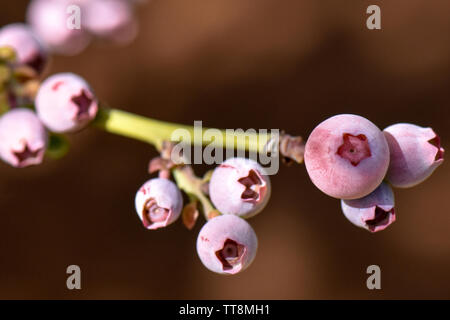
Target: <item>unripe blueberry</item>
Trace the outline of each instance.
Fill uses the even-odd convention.
[[[6,162],[15,167],[20,168],[39,164],[43,161],[48,139],[47,132],[39,119],[33,111],[23,108],[19,108],[9,111],[0,118],[0,157]]]
[[[305,165],[312,182],[322,191],[328,195],[340,199],[356,199],[368,195],[380,185],[388,169],[389,161],[389,149],[384,135],[372,122],[358,115],[342,114],[330,118],[319,124],[312,132],[305,146]]]
[[[383,130],[390,149],[390,164],[387,177],[393,186],[401,188],[406,188],[414,186],[422,182],[428,178],[438,166],[442,164],[444,160],[444,150],[441,146],[439,136],[430,128],[424,128],[416,125],[405,123],[398,123]]]
[[[72,12],[68,12],[68,8],[73,5],[79,6],[85,2],[81,0],[33,0],[28,7],[27,12],[27,21],[33,30],[50,50],[56,53],[67,55],[75,55],[84,50],[90,41],[90,36],[80,24],[80,28],[74,28],[70,25]],[[81,10],[82,17],[84,10]]]
[[[139,217],[142,221],[145,227],[152,230],[165,227],[177,220],[181,213],[183,205],[183,200],[181,192],[173,182],[167,179],[159,178],[155,178],[146,182],[139,190],[136,195],[135,202],[136,210]]]
[[[47,78],[41,85],[38,91],[35,101],[36,110],[41,120],[51,131],[60,133],[77,131],[85,127],[91,121],[95,118],[98,110],[98,104],[97,99],[89,85],[83,78],[71,73],[60,73]]]
[[[45,67],[48,59],[48,55],[43,45],[33,32],[27,25],[19,23],[7,25],[0,29],[0,47],[4,46],[8,46],[14,49],[17,56],[17,63],[20,65],[26,65],[34,69],[37,73],[41,73]]]
[[[202,228],[197,239],[197,252],[200,259],[206,268],[214,272],[221,274],[235,274],[244,270],[251,264],[255,257],[258,244],[257,237],[252,227],[243,219],[233,215],[220,215],[208,221]]]
[[[341,200],[341,207],[344,214],[350,222],[359,227],[366,229],[371,232],[377,232],[383,230],[395,221],[396,219],[394,196],[392,189],[388,184],[382,183],[376,190],[367,196],[360,199],[348,200]]]
[[[219,211],[224,214],[233,214],[245,218],[249,218],[260,212],[266,205],[270,197],[271,187],[269,178],[266,174],[264,169],[254,160],[243,158],[230,158],[215,168],[210,181],[209,187],[209,191],[212,202]]]
[[[109,39],[122,44],[126,44],[132,41],[137,34],[137,24],[134,16],[132,4],[127,1],[121,0],[91,0],[86,3],[86,10],[83,19],[83,25],[91,32],[97,36]]]

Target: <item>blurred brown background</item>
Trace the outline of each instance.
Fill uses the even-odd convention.
[[[259,249],[255,262],[244,273],[231,277],[215,275],[203,267],[195,252],[195,240],[203,220],[190,232],[179,222],[165,230],[147,231],[142,227],[134,210],[134,196],[137,189],[148,177],[146,170],[148,160],[156,154],[152,147],[91,129],[71,137],[72,149],[66,158],[21,171],[0,164],[0,298],[128,299],[313,299],[450,298],[450,166],[447,162],[425,183],[415,188],[396,192],[398,221],[386,230],[374,235],[351,225],[340,212],[339,202],[324,195],[312,185],[303,166],[283,167],[277,176],[272,177],[273,195],[265,211],[250,221],[259,237]],[[445,148],[450,147],[450,25],[448,1],[404,0],[391,1],[273,0],[155,0],[139,7],[140,35],[131,46],[121,49],[105,43],[94,43],[80,57],[54,57],[50,72],[71,71],[81,74],[92,84],[99,96],[112,106],[156,118],[189,124],[202,119],[205,126],[232,128],[279,128],[306,137],[319,122],[336,113],[355,113],[365,116],[382,128],[396,122],[410,122],[432,127],[440,134]],[[27,1],[1,1],[0,25],[24,20]],[[66,290],[66,266],[78,264],[82,270],[82,291]],[[381,5],[382,31],[371,31],[366,28],[366,7],[371,4]],[[366,287],[366,267],[372,264],[380,265],[382,272],[382,290],[369,291]]]

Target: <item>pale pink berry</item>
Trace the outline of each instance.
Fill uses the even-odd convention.
[[[444,162],[444,150],[441,146],[439,136],[430,128],[424,128],[416,125],[404,123],[399,123],[386,128],[384,132],[386,138],[390,149],[390,164],[387,177],[393,186],[401,188],[406,188],[414,186],[426,180],[434,171],[439,166]]]
[[[33,30],[51,51],[59,54],[68,55],[74,55],[78,54],[86,48],[90,41],[90,35],[80,23],[79,29],[74,27],[70,22],[72,12],[68,12],[68,8],[73,5],[79,6],[81,15],[80,20],[81,22],[84,10],[81,6],[85,1],[79,0],[34,0],[28,5],[27,16],[27,20]]]
[[[18,108],[10,111],[3,115],[0,119],[0,156],[2,160],[15,167],[21,168],[33,165],[38,165],[43,161],[48,139],[47,132],[39,119],[33,111],[23,108]]]
[[[47,78],[41,85],[39,89],[35,100],[35,104],[38,115],[45,126],[54,132],[62,133],[65,132],[73,132],[82,129],[95,118],[98,110],[98,103],[97,99],[88,83],[84,79],[77,75],[70,73],[60,73]]]
[[[261,211],[266,205],[270,197],[271,189],[270,180],[263,167],[253,160],[244,158],[230,158],[218,166],[214,171],[211,178],[209,186],[209,191],[212,202],[219,211],[224,214],[231,214],[246,218],[252,217]]]
[[[214,272],[221,274],[235,274],[240,272],[247,268],[252,262],[256,255],[258,244],[257,237],[252,227],[243,219],[234,215],[220,215],[209,220],[202,228],[197,239],[197,252],[200,259],[206,268]]]
[[[48,55],[46,50],[43,45],[33,32],[27,25],[19,23],[7,25],[0,29],[0,47],[7,46],[14,49],[17,57],[17,63],[20,65],[26,65],[34,69],[37,73],[41,73],[44,69],[48,60]]]
[[[99,37],[106,38],[121,44],[128,44],[137,36],[137,23],[134,14],[132,4],[127,1],[121,0],[91,0],[86,3],[85,10],[85,14],[83,18],[83,25],[92,33]]]
[[[312,182],[322,191],[328,195],[340,199],[354,199],[363,197],[369,194],[379,186],[387,171],[389,163],[389,149],[384,135],[372,122],[358,115],[342,114],[330,118],[319,124],[312,132],[305,146],[305,165]]]
[[[183,200],[181,192],[173,182],[167,179],[159,178],[155,178],[146,182],[139,190],[136,195],[135,201],[136,211],[144,226],[148,229],[152,230],[165,227],[177,220],[181,213],[183,205]]]
[[[347,219],[355,225],[362,228],[366,229],[371,232],[377,232],[385,229],[396,220],[394,196],[392,189],[388,184],[382,183],[374,192],[360,199],[348,200],[341,200],[341,207],[343,212]]]

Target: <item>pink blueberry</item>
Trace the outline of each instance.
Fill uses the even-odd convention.
[[[390,164],[387,176],[388,179],[394,187],[406,188],[414,186],[426,180],[434,171],[439,166],[444,162],[444,150],[441,146],[439,136],[430,128],[424,128],[416,125],[405,123],[399,123],[386,128],[384,132],[386,138],[390,149]]]
[[[40,164],[43,160],[48,140],[47,132],[39,119],[33,111],[23,108],[18,108],[10,111],[3,115],[0,119],[0,156],[2,160],[15,167],[22,168],[27,166]]]
[[[173,182],[167,179],[159,178],[155,178],[146,182],[139,190],[136,195],[135,201],[136,211],[144,226],[148,229],[152,230],[165,227],[177,220],[181,213],[183,205],[183,200],[181,192]]]
[[[91,0],[86,3],[86,10],[83,19],[83,25],[92,33],[99,37],[106,38],[121,44],[126,44],[132,41],[137,34],[137,23],[134,16],[133,7],[130,2],[122,0]]]
[[[358,115],[342,114],[330,118],[319,124],[312,132],[305,146],[305,165],[312,182],[322,191],[328,195],[340,199],[354,199],[363,197],[369,194],[379,186],[388,170],[389,160],[389,148],[383,133],[372,122]]]
[[[235,274],[241,272],[251,264],[255,257],[258,245],[257,237],[252,227],[243,219],[233,215],[220,215],[208,221],[202,228],[197,239],[197,252],[200,259],[206,268],[214,272],[221,274]]]
[[[27,16],[27,20],[33,30],[51,51],[59,54],[70,55],[74,55],[78,54],[86,48],[90,41],[90,35],[81,24],[79,29],[69,28],[68,22],[72,12],[68,13],[68,8],[73,5],[77,5],[81,10],[81,21],[84,11],[82,5],[87,1],[79,0],[34,0],[28,5]]]
[[[355,225],[362,228],[366,229],[371,232],[377,232],[385,229],[396,220],[396,214],[394,206],[394,195],[391,187],[387,183],[382,183],[376,190],[364,198],[351,200],[341,200],[341,207],[343,212],[347,219]]]
[[[43,45],[31,29],[27,25],[19,23],[7,25],[0,29],[0,47],[5,46],[9,46],[15,50],[17,57],[17,61],[19,65],[27,65],[34,69],[37,73],[41,73],[44,69],[48,60],[48,55],[46,50]]]
[[[209,186],[209,191],[212,202],[221,213],[226,214],[231,214],[246,218],[252,217],[261,211],[266,205],[270,197],[271,187],[269,178],[262,167],[254,160],[242,158],[231,158],[219,165],[214,171],[211,178]]]
[[[98,103],[97,99],[88,83],[84,79],[77,75],[70,73],[60,73],[47,78],[41,85],[38,91],[35,101],[36,110],[41,120],[51,131],[60,133],[67,132],[73,132],[82,129],[91,121],[95,118],[98,110]]]

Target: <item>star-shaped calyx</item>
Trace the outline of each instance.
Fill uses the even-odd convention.
[[[144,207],[144,209],[142,213],[143,221],[144,226],[147,228],[153,224],[153,223],[162,222],[168,220],[170,212],[171,211],[167,209],[159,206],[155,199],[151,198],[147,202]]]
[[[358,166],[360,162],[367,158],[371,157],[371,152],[367,137],[363,133],[356,136],[348,133],[343,133],[343,143],[338,149],[336,153],[343,158],[347,160],[354,166]]]
[[[242,194],[241,197],[244,201],[253,202],[255,203],[261,200],[262,196],[263,189],[265,188],[265,184],[262,179],[259,175],[255,170],[249,170],[248,176],[238,179],[238,182],[243,185],[244,185],[245,189]]]
[[[224,271],[230,270],[234,267],[240,263],[245,251],[245,246],[242,245],[231,239],[227,239],[224,243],[223,248],[217,251],[216,250],[216,255],[222,264]]]
[[[437,148],[438,150],[435,157],[435,161],[436,161],[440,160],[444,158],[444,150],[441,146],[441,144],[440,137],[436,135],[433,139],[429,140],[428,142]]]
[[[93,101],[93,99],[89,97],[85,90],[82,90],[80,94],[76,96],[71,99],[73,103],[77,105],[78,109],[76,116],[78,120],[89,117],[89,113],[90,107]]]
[[[385,210],[377,206],[376,205],[374,217],[371,219],[365,220],[365,223],[370,231],[373,232],[377,231],[377,229],[383,228],[393,222],[393,221],[390,220],[395,220],[395,209],[393,208],[389,210]],[[391,215],[392,217],[394,219],[391,219]]]
[[[25,146],[22,151],[13,151],[13,153],[17,160],[19,166],[23,166],[24,165],[31,160],[33,160],[39,157],[42,149],[39,149],[33,150],[27,145],[29,144],[25,144]]]

